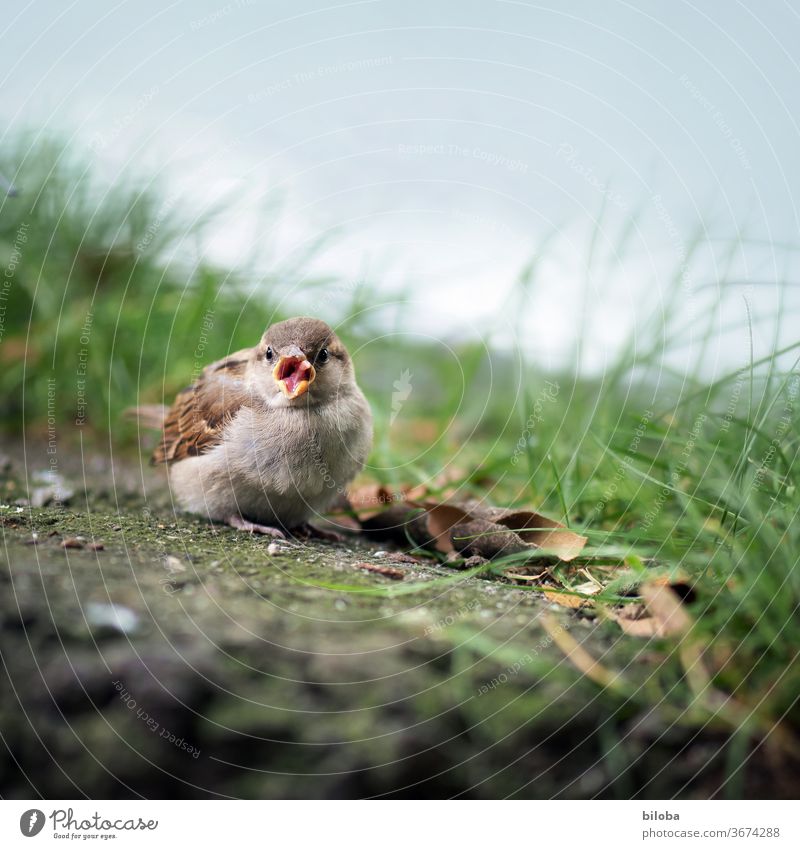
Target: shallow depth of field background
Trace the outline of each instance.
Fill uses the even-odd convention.
[[[738,794],[746,784],[741,758],[773,730],[792,752],[798,727],[798,465],[798,209],[798,12],[787,3],[725,5],[569,2],[550,9],[526,2],[442,2],[268,3],[257,0],[161,4],[149,1],[122,4],[34,2],[7,18],[0,78],[0,424],[13,451],[22,444],[30,474],[54,469],[49,456],[143,460],[152,444],[121,413],[136,402],[168,402],[205,364],[256,341],[270,322],[302,313],[324,317],[347,341],[374,412],[377,439],[363,479],[396,487],[419,483],[504,505],[534,505],[589,536],[586,561],[619,566],[599,603],[625,602],[646,563],[692,586],[691,611],[712,667],[712,699],[671,653],[643,687],[602,691],[627,717],[666,704],[664,723],[721,734],[725,793]],[[568,591],[578,582],[566,572],[557,577]],[[481,643],[477,653],[492,658],[497,647]],[[602,744],[616,751],[616,730]],[[720,708],[721,691],[737,704]]]

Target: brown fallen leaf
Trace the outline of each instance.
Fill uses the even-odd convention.
[[[359,568],[365,571],[377,574],[395,580],[403,580],[406,574],[403,570],[388,566],[379,565],[366,562],[361,562],[354,564],[356,568]]]
[[[560,606],[572,609],[577,609],[586,605],[587,601],[581,597],[568,593],[564,593],[549,591],[542,593],[547,600]]]
[[[406,494],[403,490],[393,491],[381,484],[363,484],[350,489],[348,493],[348,499],[351,507],[361,521],[368,520],[384,511],[387,506],[406,502]]]
[[[410,541],[416,546],[432,548],[448,555],[455,551],[466,558],[477,556],[492,559],[505,555],[543,548],[565,562],[574,559],[586,544],[588,538],[575,533],[556,521],[533,511],[499,508],[473,501],[461,503],[405,499],[402,491],[390,494],[394,503],[386,510],[375,510],[375,500],[389,497],[386,491],[379,488],[369,493],[361,492],[357,494],[359,506],[353,505],[365,533],[402,543]]]
[[[658,632],[660,636],[682,635],[688,632],[692,625],[692,620],[675,591],[669,585],[658,583],[645,583],[640,588],[640,592],[649,611],[658,624]]]
[[[659,577],[640,586],[639,591],[645,604],[628,605],[613,616],[623,632],[629,635],[643,638],[676,636],[686,633],[691,628],[692,620],[683,605],[681,592],[674,588],[666,577]]]
[[[413,507],[407,503],[402,502],[394,504],[383,510],[372,512],[367,515],[359,515],[361,529],[364,534],[380,540],[388,540],[404,546],[411,544],[415,546],[433,548],[433,542],[424,517],[424,512],[421,508]]]
[[[586,537],[572,532],[561,523],[534,511],[500,510],[493,508],[494,521],[514,531],[526,542],[541,548],[553,549],[560,559],[566,561],[572,560],[581,552],[587,541]]]
[[[452,532],[456,527],[469,521],[470,516],[468,512],[456,505],[434,503],[428,506],[424,519],[434,548],[444,553],[455,551],[462,551],[466,550],[455,545],[452,539]]]
[[[587,595],[593,595],[600,592],[601,587],[594,582],[587,582],[587,583],[573,587],[571,591],[562,592],[550,591],[544,591],[543,595],[550,601],[561,606],[573,609],[590,606],[593,604],[592,600],[583,597]]]
[[[658,629],[658,625],[655,619],[651,616],[645,615],[641,618],[634,618],[617,615],[614,618],[617,623],[625,634],[636,637],[647,638],[657,636]]]

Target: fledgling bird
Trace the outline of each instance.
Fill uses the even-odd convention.
[[[300,316],[270,326],[255,347],[242,350],[206,367],[197,381],[179,393],[171,409],[163,417],[163,437],[153,456],[153,463],[168,463],[172,494],[182,509],[248,531],[282,538],[286,530],[308,529],[307,521],[329,508],[365,463],[372,441],[372,419],[369,406],[356,382],[352,362],[342,342],[324,321]],[[144,408],[139,408],[140,419],[148,418]]]

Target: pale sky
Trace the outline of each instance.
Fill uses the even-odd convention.
[[[584,366],[599,368],[624,331],[664,295],[695,229],[702,226],[720,248],[739,234],[767,244],[749,244],[723,269],[708,253],[684,275],[686,316],[702,311],[703,299],[725,273],[747,284],[790,277],[797,272],[797,253],[772,244],[798,243],[800,80],[800,16],[788,2],[563,2],[549,5],[513,0],[473,2],[400,0],[335,3],[245,0],[162,3],[46,0],[19,5],[5,15],[0,64],[0,131],[35,126],[65,133],[113,180],[124,169],[171,185],[178,202],[198,211],[220,196],[234,198],[238,206],[203,249],[234,264],[259,239],[272,241],[281,259],[339,228],[319,266],[354,281],[368,272],[388,299],[393,287],[411,284],[417,325],[427,332],[478,327],[511,287],[515,274],[553,231],[523,326],[534,356],[553,364],[570,350],[583,308],[593,320]],[[720,336],[710,362],[735,362],[744,349],[740,332]],[[280,232],[264,233],[256,209],[280,197],[284,209]],[[749,291],[756,315],[776,309],[776,290],[761,285]],[[624,258],[614,254],[636,210],[640,210]],[[741,322],[744,301],[736,296],[725,320]],[[586,266],[591,235],[604,205],[589,273]],[[770,323],[756,329],[757,346],[771,340]]]

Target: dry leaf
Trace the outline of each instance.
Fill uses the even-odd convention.
[[[669,583],[669,579],[661,577],[647,582],[640,587],[640,592],[645,602],[645,605],[629,605],[614,616],[622,631],[628,635],[644,638],[674,636],[686,633],[693,622],[682,604],[681,597]]]
[[[615,619],[623,632],[630,636],[645,638],[657,636],[657,623],[655,619],[649,616],[639,619],[635,619],[617,616]]]
[[[641,585],[640,592],[649,611],[658,624],[658,636],[682,635],[691,628],[692,621],[676,592],[667,585],[652,583]]]
[[[548,591],[544,591],[543,596],[549,601],[564,607],[572,609],[577,609],[583,606],[588,602],[584,599],[572,594]]]
[[[514,531],[525,542],[554,551],[561,560],[566,561],[574,559],[586,544],[587,538],[571,531],[562,524],[539,513],[531,511],[515,511],[503,510],[494,515],[494,521]]]
[[[434,504],[428,508],[426,516],[427,526],[435,548],[444,553],[465,550],[454,545],[451,535],[454,528],[459,525],[469,521],[469,513],[459,507],[447,504]]]
[[[403,491],[394,492],[380,484],[365,484],[350,489],[348,493],[348,501],[360,520],[367,520],[380,513],[389,505],[405,502],[407,497]]]
[[[581,596],[586,595],[592,595],[600,592],[601,587],[593,582],[588,582],[575,587],[570,591],[566,592],[544,591],[544,596],[550,601],[567,608],[576,609],[587,606],[591,606],[594,602]],[[580,593],[583,595],[577,595],[574,593]]]
[[[366,562],[355,563],[355,567],[373,573],[395,580],[403,580],[406,574],[403,570],[388,566],[378,565]]]
[[[365,532],[384,539],[392,539],[402,544],[411,540],[416,546],[432,548],[446,554],[458,553],[466,558],[477,556],[492,559],[505,555],[543,548],[563,561],[569,561],[578,555],[588,539],[571,531],[558,522],[533,511],[498,508],[473,501],[461,503],[414,499],[408,496],[417,494],[418,489],[403,488],[393,493],[380,486],[358,487],[351,495],[351,502]],[[388,503],[388,509],[380,508]]]

